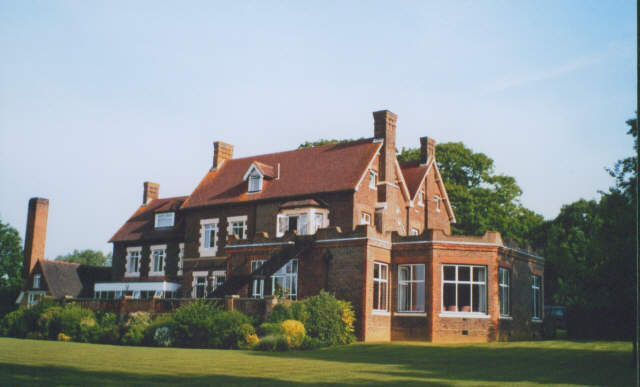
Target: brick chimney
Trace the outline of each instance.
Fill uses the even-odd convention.
[[[148,204],[151,200],[156,199],[158,199],[159,195],[159,184],[147,181],[143,183],[143,205],[144,205]]]
[[[233,152],[234,148],[232,145],[225,143],[221,141],[214,142],[214,146],[213,169],[220,167],[224,162],[233,158]]]
[[[381,150],[381,154],[379,167],[379,183],[387,182],[394,183],[396,179],[395,173],[396,133],[396,127],[397,115],[387,110],[373,112],[374,122],[374,138],[383,140],[384,144]],[[387,185],[378,186],[378,201],[382,202],[386,202],[386,197]]]
[[[44,259],[46,235],[49,201],[48,199],[38,197],[29,199],[27,226],[25,236],[23,274],[23,278],[27,279],[31,271],[39,259]]]
[[[420,140],[421,146],[420,161],[420,165],[426,165],[427,161],[431,158],[435,158],[435,140],[431,138],[427,137],[421,137]]]

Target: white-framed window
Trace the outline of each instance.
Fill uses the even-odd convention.
[[[183,275],[184,261],[184,252],[185,244],[183,243],[179,243],[178,257],[177,268],[177,273],[178,277]]]
[[[532,283],[531,287],[532,293],[532,319],[537,320],[542,319],[542,303],[541,290],[542,288],[541,277],[536,275],[532,275],[531,278]]]
[[[468,313],[487,314],[486,266],[450,264],[444,264],[442,267],[442,311],[448,313]]]
[[[45,293],[46,292],[39,291],[37,292],[27,292],[27,304],[28,306],[32,306],[36,304],[44,297]]]
[[[272,295],[277,295],[284,298],[293,300],[297,299],[298,281],[298,259],[291,259],[276,272],[272,276]]]
[[[206,298],[207,294],[207,281],[208,271],[197,271],[193,272],[192,291],[192,298]]]
[[[436,195],[434,197],[434,203],[436,212],[440,212],[440,204],[441,200],[440,196]]]
[[[264,294],[264,279],[254,279],[252,282],[252,297],[257,298],[263,298]],[[267,260],[251,260],[251,273],[252,273],[259,269]]]
[[[161,213],[155,214],[155,228],[165,228],[172,227],[174,226],[175,218],[175,213],[173,212],[169,212],[165,213]]]
[[[371,224],[371,216],[370,214],[366,212],[362,212],[361,215],[360,224],[367,224],[367,225]]]
[[[388,304],[387,300],[388,296],[388,265],[384,263],[374,262],[373,285],[373,311],[388,311]]]
[[[321,229],[324,225],[324,215],[320,213],[316,213],[315,215],[314,213],[314,223],[313,221],[314,234],[320,227]]]
[[[510,270],[500,266],[498,270],[499,288],[500,316],[510,316]]]
[[[200,222],[201,226],[200,235],[200,244],[199,253],[201,257],[211,256],[215,256],[217,251],[218,245],[218,230],[219,218],[213,218],[211,219],[202,219]]]
[[[416,228],[411,228],[410,233],[410,235],[415,236],[419,235],[419,230]]]
[[[250,193],[259,192],[263,189],[262,188],[263,177],[259,174],[255,172],[254,172],[249,176],[248,181],[248,192]]]
[[[33,289],[40,289],[41,283],[41,274],[34,274],[33,279]]]
[[[398,266],[398,312],[425,312],[425,264],[403,264]]]
[[[150,247],[150,262],[149,275],[164,275],[165,266],[166,250],[166,245],[156,245]]]
[[[377,189],[377,175],[376,171],[372,170],[370,170],[369,173],[369,188],[373,189]]]
[[[298,235],[304,235],[309,234],[308,229],[308,214],[299,214],[297,215],[278,215],[278,229],[277,236],[281,236],[285,233],[290,230],[295,230]]]
[[[313,234],[320,228],[328,226],[328,210],[309,209],[303,210],[285,210],[284,212],[277,215],[276,236],[279,237],[283,236],[288,230],[295,230],[298,235],[308,235]]]
[[[221,270],[219,271],[213,271],[211,277],[212,291],[213,291],[224,283],[226,279],[226,272]]]
[[[140,263],[141,253],[142,247],[127,247],[126,266],[125,277],[134,277],[140,275]]]
[[[424,206],[425,198],[425,193],[423,189],[421,189],[418,194],[418,205],[420,206]]]
[[[228,222],[227,231],[228,235],[236,235],[240,239],[247,239],[247,215],[241,216],[227,217],[227,224]]]

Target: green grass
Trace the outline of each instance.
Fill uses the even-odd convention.
[[[309,351],[298,351],[283,353],[265,353],[254,351],[132,347],[0,338],[0,385],[185,385],[320,385],[343,384],[378,385],[434,385],[531,386],[535,385],[630,386],[634,384],[634,373],[631,363],[631,344],[618,342],[593,342],[547,341],[479,344],[452,344],[408,343],[360,344]]]

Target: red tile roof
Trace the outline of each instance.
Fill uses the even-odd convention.
[[[399,163],[408,188],[412,200],[415,196],[428,170],[428,164],[423,166],[419,165],[418,161],[410,161],[412,162]]]
[[[209,171],[181,207],[189,208],[212,205],[267,199],[281,198],[355,189],[365,170],[382,144],[371,139],[307,148],[284,152],[227,160],[220,168]],[[280,164],[280,178],[264,179],[261,192],[248,194],[247,183],[243,177],[253,162],[273,167],[276,172]]]
[[[160,212],[176,211],[180,207],[187,197],[185,196],[160,199],[155,199],[146,205],[142,205],[138,209],[113,236],[108,242],[136,241],[141,240],[172,239],[183,235],[183,223],[181,218],[176,213],[174,227],[162,229],[155,229],[155,221],[154,217],[155,213]]]

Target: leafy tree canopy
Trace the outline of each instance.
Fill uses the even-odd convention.
[[[96,266],[105,266],[111,262],[112,255],[111,253],[105,254],[100,251],[88,249],[79,251],[75,249],[72,253],[56,257],[56,260],[89,265]]]
[[[331,139],[322,139],[315,141],[311,142],[307,141],[304,143],[299,145],[298,149],[327,145],[334,144],[343,143],[361,140],[365,138],[363,137],[359,139],[347,139],[343,140]]]
[[[22,275],[23,255],[22,242],[20,237],[18,231],[7,223],[0,222],[0,288],[13,287],[20,287],[22,284]]]

